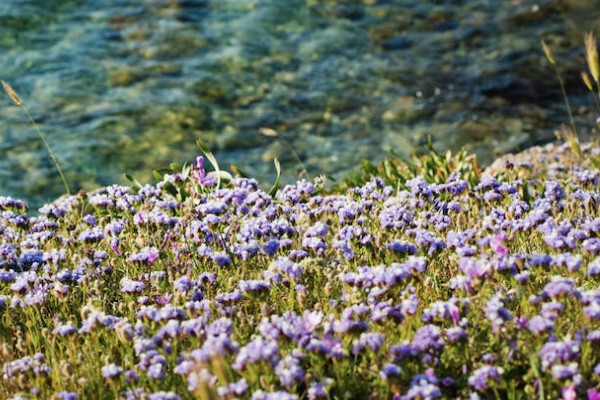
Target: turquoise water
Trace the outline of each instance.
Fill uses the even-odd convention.
[[[195,138],[200,137],[212,148],[224,167],[233,164],[265,183],[273,181],[272,157],[280,158],[288,183],[305,167],[310,178],[324,172],[339,177],[363,158],[382,159],[390,148],[403,156],[424,145],[429,135],[437,149],[455,149],[466,146],[486,162],[497,154],[551,139],[556,128],[567,119],[559,87],[540,49],[539,40],[544,37],[556,53],[581,125],[596,115],[578,75],[583,66],[582,33],[598,27],[600,17],[592,1],[470,1],[357,0],[335,1],[295,0],[130,0],[47,1],[3,0],[0,5],[0,77],[10,83],[23,99],[60,160],[73,191],[124,182],[123,172],[149,182],[152,169],[175,161],[192,161],[197,153]],[[34,207],[62,195],[63,185],[37,134],[19,109],[4,95],[0,115],[0,194],[26,199]],[[261,127],[276,130],[280,138],[260,135]]]

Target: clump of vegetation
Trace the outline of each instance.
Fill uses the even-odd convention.
[[[156,184],[133,183],[133,187],[111,186],[90,195],[82,191],[41,207],[37,216],[29,215],[25,202],[0,196],[0,396],[13,399],[254,399],[498,399],[600,399],[600,171],[576,165],[556,169],[552,179],[531,179],[506,171],[495,177],[481,174],[474,157],[464,152],[441,155],[431,149],[407,162],[391,158],[377,167],[365,162],[362,173],[350,176],[335,194],[319,193],[320,182],[302,181],[280,188],[278,162],[276,182],[267,193],[255,181],[222,171],[212,153],[199,141],[201,153],[194,165],[177,164],[155,171]],[[595,147],[578,145],[580,160],[597,155]],[[205,170],[205,159],[213,165],[213,172]]]
[[[392,152],[391,156],[383,160],[379,165],[375,165],[368,159],[363,160],[359,171],[350,173],[336,189],[341,190],[362,185],[366,183],[376,176],[382,179],[387,185],[396,186],[405,189],[408,181],[420,175],[427,183],[444,183],[452,174],[458,174],[472,186],[476,185],[479,181],[481,173],[475,154],[470,154],[464,149],[453,155],[449,149],[444,155],[435,150],[429,141],[426,151],[417,152],[411,155],[410,159],[401,158]]]
[[[193,165],[176,166],[156,174],[159,182],[134,188],[113,185],[98,193],[69,196],[41,208],[39,216],[28,216],[24,202],[0,197],[0,360],[4,398],[234,399],[365,398],[429,399],[442,398],[597,398],[600,392],[600,228],[598,171],[576,170],[556,180],[529,182],[523,191],[524,181],[481,176],[476,183],[467,181],[447,159],[435,161],[443,176],[417,175],[404,181],[402,188],[387,185],[381,176],[335,195],[317,195],[315,185],[307,180],[266,193],[252,180],[204,170],[204,156]]]

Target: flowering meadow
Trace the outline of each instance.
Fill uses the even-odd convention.
[[[23,399],[418,399],[600,399],[600,172],[569,165],[549,165],[546,179],[527,178],[528,163],[509,165],[496,177],[483,175],[473,184],[456,172],[442,182],[433,184],[418,175],[393,188],[377,177],[336,194],[325,194],[319,184],[304,180],[266,194],[252,179],[236,178],[226,181],[205,172],[201,156],[196,164],[162,176],[158,184],[135,187],[110,186],[99,192],[64,197],[31,215],[22,201],[0,197],[0,398]],[[598,148],[587,146],[584,151],[597,153]]]

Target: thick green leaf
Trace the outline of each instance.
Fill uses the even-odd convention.
[[[154,171],[153,169],[153,176],[156,181],[162,181],[164,175],[162,173],[155,169]]]
[[[168,182],[166,182],[164,186],[164,189],[169,193],[175,197],[177,197],[178,193],[178,192],[177,188],[170,183]]]
[[[142,188],[142,184],[130,175],[128,174],[124,174],[125,178],[131,182],[133,183],[135,188],[138,189]]]
[[[275,167],[277,176],[275,182],[272,187],[269,191],[268,193],[272,198],[276,194],[279,188],[280,184],[280,177],[281,169],[280,164],[277,158],[273,159]]]
[[[184,181],[187,181],[188,177],[189,178],[191,171],[191,167],[189,164],[185,163],[184,163],[183,167],[182,165],[181,173]]]
[[[196,143],[199,148],[212,165],[217,175],[217,184],[216,189],[220,189],[221,182],[220,169],[217,161],[216,158],[208,148],[202,141],[200,138],[196,138]]]

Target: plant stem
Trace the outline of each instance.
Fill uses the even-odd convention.
[[[554,64],[552,64],[554,70],[560,85],[561,91],[564,99],[568,114],[571,127],[576,134],[577,130],[574,121],[574,120],[569,100],[566,91],[563,80],[561,76],[557,66]]]
[[[37,124],[36,124],[29,111],[22,103],[19,107],[22,109],[34,127],[38,135],[41,139],[59,174],[65,188],[66,194],[70,194],[70,190],[66,178],[54,153],[51,149],[44,135]]]
[[[12,87],[12,86],[3,80],[1,82],[2,86],[11,99],[16,105],[22,109],[35,129],[38,135],[41,139],[57,170],[58,171],[66,190],[66,194],[70,194],[69,186],[68,185],[64,174],[58,162],[58,160],[52,151],[45,137],[39,127],[35,122],[26,106],[23,101],[18,94]]]

